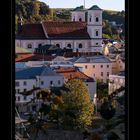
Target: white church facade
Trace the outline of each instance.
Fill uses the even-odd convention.
[[[67,22],[53,21],[44,21],[39,24],[24,24],[22,25],[21,19],[19,19],[18,24],[18,33],[17,33],[15,41],[16,47],[22,47],[27,49],[33,52],[35,51],[35,48],[37,48],[42,45],[50,44],[51,45],[55,45],[63,49],[65,48],[70,49],[74,52],[101,52],[102,48],[102,9],[95,5],[88,9],[84,9],[83,7],[78,7],[71,11],[71,21]]]

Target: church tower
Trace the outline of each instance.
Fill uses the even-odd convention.
[[[92,6],[92,7],[88,9],[87,20],[87,30],[90,36],[91,40],[92,51],[97,52],[101,52],[102,38],[102,9],[101,9],[96,5]]]
[[[86,9],[85,11],[84,6],[79,6],[81,7],[77,7],[71,12],[72,18],[71,16],[71,21],[74,21],[72,22],[76,21],[80,21],[85,22],[85,17]]]

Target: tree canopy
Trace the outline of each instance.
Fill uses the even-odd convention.
[[[73,80],[69,80],[64,86],[67,90],[63,90],[62,93],[63,102],[64,106],[64,111],[63,126],[66,128],[76,129],[80,128],[84,128],[90,125],[91,125],[93,112],[93,104],[91,103],[89,94],[86,86],[83,82],[83,81],[76,79],[71,79]]]

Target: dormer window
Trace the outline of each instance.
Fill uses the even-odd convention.
[[[96,22],[99,22],[99,18],[97,16],[96,18]]]

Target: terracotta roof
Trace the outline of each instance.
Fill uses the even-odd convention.
[[[63,76],[67,79],[71,79],[76,78],[84,80],[87,82],[94,82],[94,79],[90,77],[89,77],[75,68],[73,67],[60,67],[55,69],[57,73],[61,74],[59,73],[63,74]]]
[[[36,61],[43,61],[44,58],[44,61],[50,61],[55,58],[52,56],[50,56],[46,55],[48,56],[44,55],[44,56],[41,54],[31,54],[27,55],[29,54],[25,55],[26,54],[22,55],[18,55],[18,58],[16,58],[16,62],[20,62],[33,61],[31,60]]]
[[[18,34],[17,34],[16,38],[25,39],[46,39],[43,29],[41,24],[24,24],[23,26],[22,24],[22,29],[20,33]]]
[[[32,54],[18,54],[16,60],[16,62],[23,61],[32,57],[34,55]]]
[[[70,38],[75,39],[89,39],[90,37],[87,31],[86,22],[59,22],[50,21],[46,22],[43,22],[42,24],[45,30],[48,35],[48,37],[56,39],[56,38],[60,39],[58,38],[63,39],[61,38],[72,39]]]

